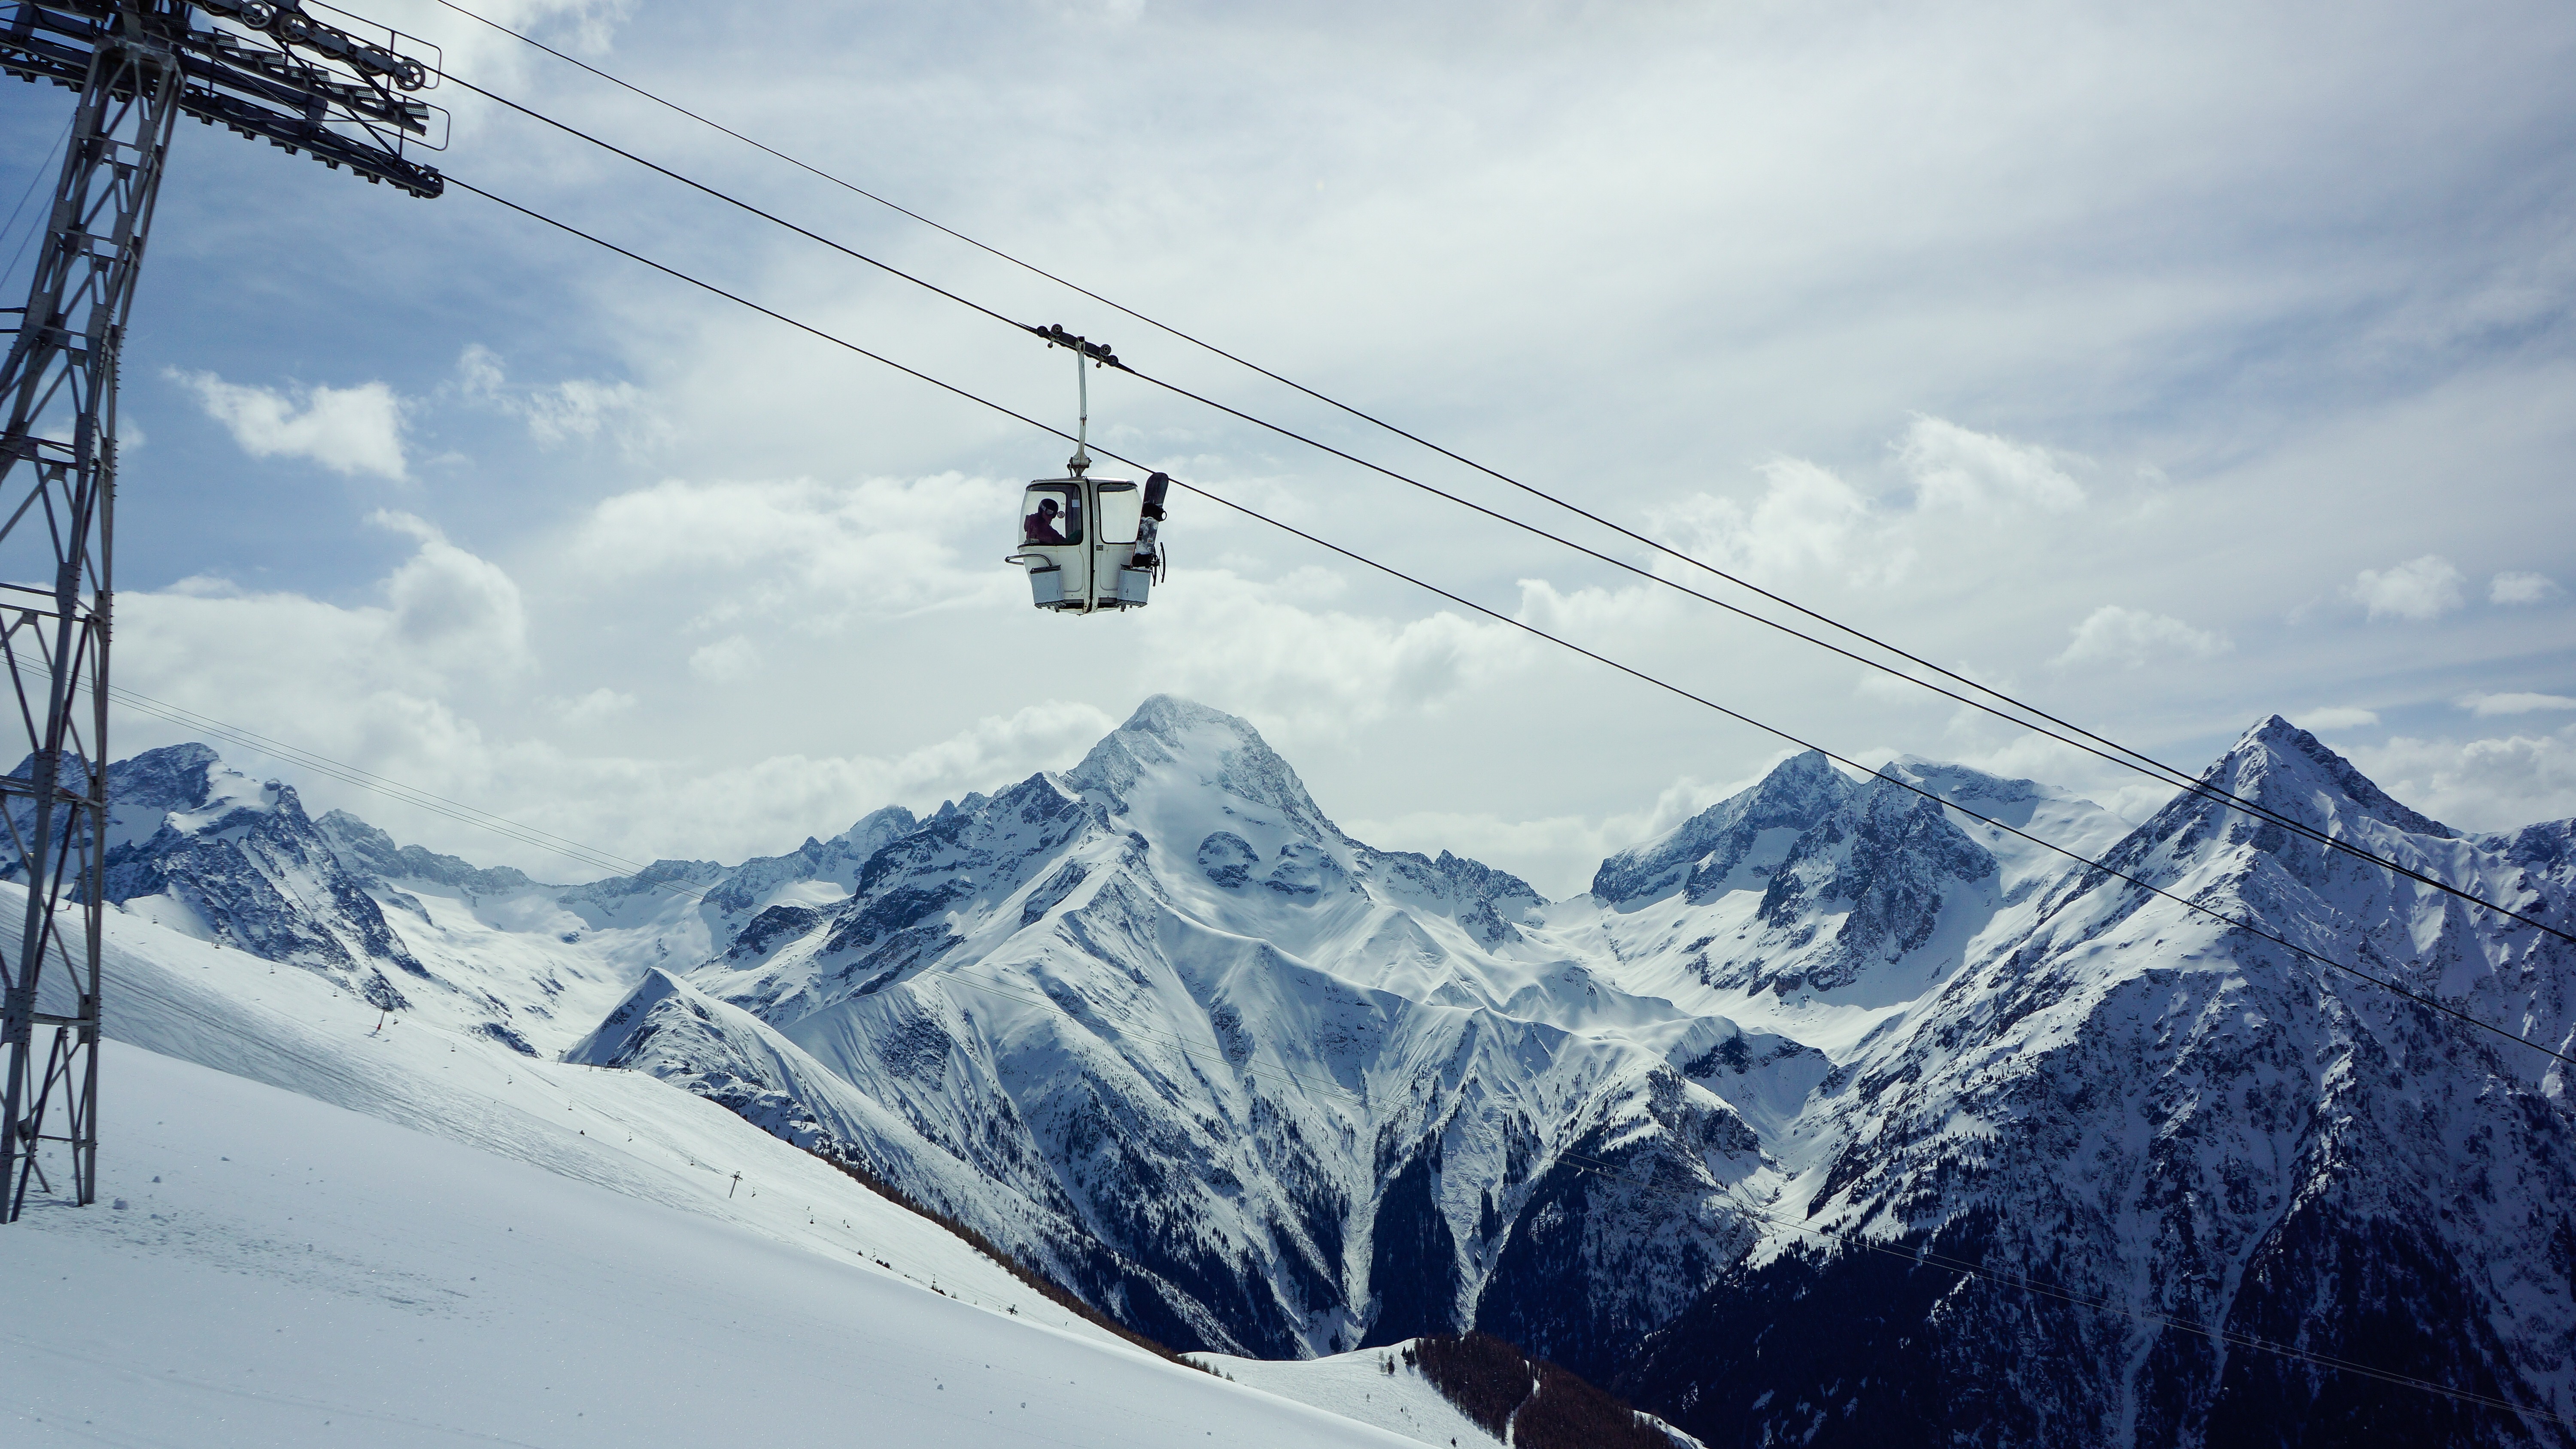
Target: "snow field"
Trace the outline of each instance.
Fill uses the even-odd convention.
[[[1454,1407],[1418,1368],[1408,1366],[1401,1360],[1402,1344],[1300,1361],[1272,1361],[1203,1353],[1187,1357],[1244,1384],[1430,1445],[1457,1445],[1459,1449],[1502,1449],[1502,1443]],[[1390,1376],[1382,1365],[1392,1357],[1396,1371]]]
[[[1186,1356],[1239,1382],[1435,1446],[1454,1446],[1458,1449],[1504,1449],[1505,1443],[1462,1414],[1417,1367],[1408,1366],[1401,1355],[1417,1340],[1406,1340],[1386,1346],[1308,1360],[1272,1361],[1198,1352]],[[1706,1449],[1700,1441],[1659,1420],[1654,1421],[1679,1449]]]
[[[102,1161],[104,1200],[90,1209],[34,1205],[0,1250],[0,1298],[14,1309],[0,1366],[0,1432],[12,1446],[497,1445],[558,1449],[723,1445],[1212,1446],[1392,1445],[1397,1437],[1106,1342],[987,1310],[723,1218],[627,1195],[114,1041],[103,1052],[116,1130]]]
[[[787,1245],[938,1288],[953,1297],[1109,1342],[1117,1340],[1047,1301],[949,1233],[715,1105],[644,1074],[534,1060],[478,1035],[454,1033],[396,1014],[379,1030],[377,1009],[311,973],[192,939],[110,912],[105,966],[108,1037],[268,1084],[639,1199],[723,1220]],[[112,1074],[102,1080],[102,1172],[109,1172],[129,1115]],[[0,883],[0,918],[20,909],[18,889]]]

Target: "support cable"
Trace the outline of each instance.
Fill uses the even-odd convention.
[[[49,174],[58,170],[57,156],[68,142],[72,128],[78,118],[77,108],[53,144],[40,160],[18,202],[12,209],[6,222],[0,224],[0,244],[5,244],[19,217]],[[17,243],[5,268],[0,266],[0,279],[13,276],[20,261],[42,227],[36,218],[30,218],[30,231]]]
[[[1878,773],[1877,777],[1971,820],[2051,851],[2096,873],[2172,901],[2194,913],[2274,943],[2314,963],[2343,973],[2574,1067],[2575,1057],[2369,971],[2300,945],[2283,935],[1996,818],[1981,815],[1913,782]],[[1386,564],[1331,542],[1206,489],[1175,480],[1175,486],[1346,559],[1575,654],[1863,774],[1876,774],[1848,757],[1665,680]],[[1073,442],[1072,435],[949,382],[944,381],[702,279],[451,176],[448,182],[516,213],[597,246],[1043,432]],[[1136,468],[1146,465],[1104,448],[1102,455]]]
[[[2576,934],[2487,899],[2463,887],[2410,867],[2038,710],[1539,490],[1428,443],[1422,444],[1671,557],[1701,569],[1969,688],[1993,696],[2073,732],[2075,739],[1989,704],[1639,566],[1133,367],[1112,357],[1106,362],[1154,386],[1640,578],[1675,591],[2105,761],[2264,820],[2331,850],[2345,853],[2448,895],[2576,944]],[[1031,326],[722,190],[637,155],[602,138],[449,74],[445,79],[519,113],[1021,332],[1047,336],[1047,329]]]
[[[1824,625],[2092,742],[2081,743],[1980,701],[1972,701],[1879,661],[1852,654],[1758,615],[1718,605],[2028,730],[2182,789],[2221,801],[2331,847],[2410,877],[2575,942],[2576,937],[2431,879],[2226,790],[2162,760],[2076,725],[2027,701],[1917,656],[1887,640],[1798,604],[1796,602],[1660,541],[1604,518],[1558,495],[1521,481],[1371,413],[1311,388],[1191,333],[1123,305],[1090,289],[963,233],[448,0],[437,0],[444,7],[830,183],[867,199],[1019,268],[1320,402],[1405,439],[1632,540],[1671,559],[1694,567]],[[1169,386],[1138,372],[1143,380]]]

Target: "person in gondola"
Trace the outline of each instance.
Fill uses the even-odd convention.
[[[1041,500],[1037,511],[1025,519],[1025,543],[1031,545],[1061,545],[1068,542],[1058,525],[1060,506],[1056,498],[1048,497]]]

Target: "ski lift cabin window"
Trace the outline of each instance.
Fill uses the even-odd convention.
[[[1029,487],[1023,512],[1023,546],[1059,546],[1083,543],[1082,486],[1078,480],[1034,483]]]
[[[1095,485],[1098,501],[1096,514],[1101,542],[1112,545],[1135,543],[1142,518],[1142,499],[1136,483],[1121,481],[1102,481]]]

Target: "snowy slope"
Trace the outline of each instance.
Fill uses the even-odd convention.
[[[1157,697],[1073,768],[739,866],[684,861],[585,888],[550,887],[397,846],[343,816],[312,824],[261,782],[171,786],[160,856],[260,839],[205,900],[251,903],[312,830],[419,969],[350,949],[412,1003],[387,1035],[479,1052],[475,1091],[533,1083],[577,1095],[465,1129],[472,1102],[422,1106],[366,1074],[364,974],[295,946],[314,932],[354,941],[317,896],[303,919],[183,946],[240,1001],[275,992],[333,1012],[331,1070],[302,1077],[245,1046],[174,969],[158,1043],[694,1211],[716,1211],[711,1166],[747,1121],[778,1138],[775,1171],[833,1172],[799,1146],[890,1179],[1167,1343],[1295,1359],[1476,1326],[1602,1381],[1714,1442],[2268,1443],[2380,1430],[2419,1442],[2576,1444],[2565,1428],[2212,1342],[2207,1330],[2290,1343],[2400,1375],[2576,1414],[2576,1147],[2563,1084],[2544,1059],[1922,798],[1907,783],[2547,1042],[2576,1040],[2568,944],[2186,796],[2137,829],[2062,789],[1908,757],[1856,779],[1811,756],[1603,866],[1592,893],[1552,904],[1475,861],[1379,851],[1344,835],[1242,720]],[[2311,737],[2272,719],[2210,767],[2213,782],[2564,926],[2576,894],[2576,821],[2469,839],[2397,803]],[[517,1130],[572,1103],[668,1144],[655,1171]],[[2087,1307],[1855,1248],[1855,1235],[2062,1287]],[[161,940],[168,894],[128,898],[119,941]],[[818,1177],[754,1229],[797,1242]],[[927,1242],[898,1271],[975,1272]],[[689,1102],[714,1135],[685,1138],[665,1102]]]
[[[1106,1336],[1043,1300],[945,1231],[880,1198],[838,1171],[712,1103],[643,1075],[530,1060],[489,1038],[395,1015],[379,1030],[380,1009],[324,977],[178,935],[138,918],[111,912],[104,960],[106,1031],[110,1039],[248,1078],[628,1196],[714,1219],[842,1261],[862,1262],[993,1306],[1017,1305],[1022,1315],[1080,1334]],[[106,1157],[130,1117],[116,1105],[113,1078],[107,1088]],[[0,883],[0,916],[22,910],[18,888]]]
[[[1937,987],[1848,1051],[1778,1148],[1785,1171],[1764,1244],[1656,1340],[1623,1385],[1692,1428],[1725,1423],[1750,1441],[1881,1442],[1972,1424],[1997,1442],[2271,1443],[2294,1422],[2318,1442],[2570,1443],[2569,1426],[2317,1370],[2173,1326],[2203,1325],[2563,1414],[2576,1414],[2576,1314],[2564,1244],[2576,1238],[2576,1142],[2550,1062],[2101,872],[2070,872],[1998,912]],[[2113,848],[2111,866],[2562,1046],[2568,1042],[2568,943],[2464,909],[2458,901],[2187,795]],[[2206,777],[2238,794],[2571,927],[2576,921],[2509,860],[2390,800],[2311,737],[2276,718],[2249,734]],[[2111,1307],[2094,1308],[1849,1249],[1817,1253],[1818,1231],[1917,1245]]]
[[[1055,1212],[1048,1261],[1088,1295],[1164,1341],[1286,1357],[1385,1343],[1466,1325],[1499,1274],[1509,1282],[1482,1311],[1554,1326],[1558,1339],[1604,1352],[1670,1316],[1750,1237],[1725,1211],[1665,1213],[1622,1184],[1554,1170],[1568,1149],[1712,1188],[1766,1172],[1755,1133],[1725,1097],[1687,1079],[1665,1053],[1694,1030],[1728,1030],[1596,979],[1590,965],[1532,934],[1541,902],[1522,883],[1469,861],[1378,852],[1343,835],[1316,807],[1290,768],[1240,719],[1158,697],[1077,766],[944,811],[870,860],[851,898],[831,909],[777,908],[686,981],[743,1008],[1017,1199]],[[678,1077],[687,1053],[635,1060]]]
[[[1406,1440],[1109,1343],[1010,1316],[731,1219],[642,1200],[188,1063],[111,1043],[105,1052],[119,1114],[115,1149],[101,1156],[111,1207],[33,1209],[0,1252],[0,1296],[17,1324],[44,1327],[0,1360],[0,1418],[12,1445],[495,1444],[616,1449],[737,1443],[1168,1446],[1396,1445]]]
[[[1197,1354],[1190,1357],[1232,1380],[1431,1446],[1457,1445],[1459,1449],[1503,1449],[1503,1443],[1457,1410],[1417,1367],[1401,1361],[1402,1342],[1376,1349],[1303,1360],[1260,1360],[1217,1354]]]

